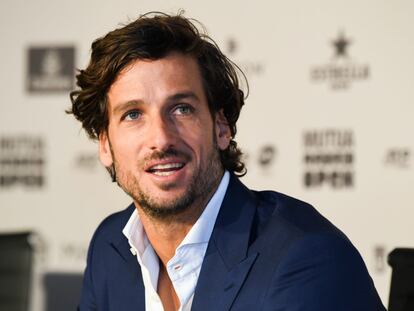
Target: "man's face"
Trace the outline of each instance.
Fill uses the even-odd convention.
[[[219,149],[223,150],[227,148],[231,137],[230,129],[222,112],[216,113],[213,119],[210,113],[197,62],[193,57],[177,53],[172,53],[161,59],[152,61],[148,60],[136,60],[122,70],[108,91],[108,110],[109,124],[107,132],[100,135],[100,160],[107,167],[114,165],[119,185],[124,189],[145,212],[154,217],[170,216],[179,213],[194,204],[204,204],[217,186],[223,171],[219,156]]]

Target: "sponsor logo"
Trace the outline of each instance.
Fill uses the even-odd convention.
[[[87,256],[87,246],[83,244],[76,243],[70,242],[63,242],[59,249],[61,259],[63,260],[75,262],[84,262]]]
[[[389,167],[392,167],[402,169],[406,169],[410,167],[411,159],[411,150],[408,148],[404,147],[394,148],[396,147],[386,150],[386,151],[384,159],[384,164]]]
[[[45,162],[45,145],[44,141],[41,137],[26,135],[20,135],[18,136],[10,136],[0,137],[0,188],[8,188],[18,186],[23,186],[29,188],[39,188],[43,186],[45,182],[44,170]]]
[[[277,157],[277,149],[275,145],[269,144],[264,144],[257,149],[253,152],[248,152],[250,151],[243,152],[243,160],[245,163],[247,168],[257,168],[268,171],[273,167]]]
[[[263,74],[265,70],[264,64],[256,60],[253,60],[240,57],[240,45],[238,41],[233,38],[228,38],[225,43],[225,49],[226,53],[231,59],[235,61],[235,62],[246,75],[246,76],[250,78],[255,76],[259,76]]]
[[[263,145],[259,150],[258,158],[257,159],[258,163],[262,168],[266,168],[270,167],[273,163],[275,159],[276,155],[276,148],[272,145]]]
[[[386,258],[387,252],[385,246],[381,245],[375,245],[373,251],[373,263],[374,271],[377,273],[382,273],[385,271],[386,267]]]
[[[74,86],[74,59],[75,51],[74,47],[30,47],[28,51],[28,63],[27,90],[30,92],[66,92],[72,90]]]
[[[345,129],[327,129],[323,130],[313,130],[305,131],[303,135],[303,142],[305,150],[303,160],[305,168],[303,179],[304,187],[313,189],[325,186],[335,189],[352,188],[355,182],[354,170],[353,168],[355,155],[353,151],[354,147],[354,136],[353,131]]]
[[[89,152],[91,153],[85,152],[83,152],[78,154],[74,160],[75,166],[76,168],[87,171],[91,171],[95,170],[98,166],[99,161],[98,160],[98,156],[96,152]]]
[[[370,66],[367,64],[356,62],[350,56],[348,52],[349,48],[354,42],[343,33],[345,32],[339,32],[338,37],[330,42],[335,53],[332,59],[328,62],[324,64],[315,66],[311,69],[310,73],[311,81],[315,83],[327,83],[333,90],[348,89],[353,82],[369,79],[371,72]]]

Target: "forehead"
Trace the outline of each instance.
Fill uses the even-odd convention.
[[[111,106],[130,100],[143,99],[160,99],[167,96],[171,96],[178,92],[194,92],[200,99],[205,100],[204,90],[198,62],[193,56],[180,53],[171,53],[164,57],[156,60],[137,59],[128,64],[118,75],[108,91],[108,99]]]

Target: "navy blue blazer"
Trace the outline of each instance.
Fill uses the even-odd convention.
[[[235,176],[231,176],[230,183],[209,242],[196,287],[192,307],[194,311],[254,310],[271,311],[370,311],[385,310],[360,255],[345,235],[308,204],[277,192],[266,191],[258,192],[247,189]],[[132,254],[127,240],[121,232],[135,207],[131,205],[125,210],[112,215],[103,221],[96,231],[90,244],[80,303],[80,310],[119,311],[145,311],[144,288],[140,268],[136,258]]]

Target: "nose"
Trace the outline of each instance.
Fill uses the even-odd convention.
[[[172,147],[176,144],[177,132],[176,126],[172,120],[167,116],[161,115],[157,115],[152,118],[150,122],[149,133],[149,138],[148,142],[150,150],[164,151]]]

